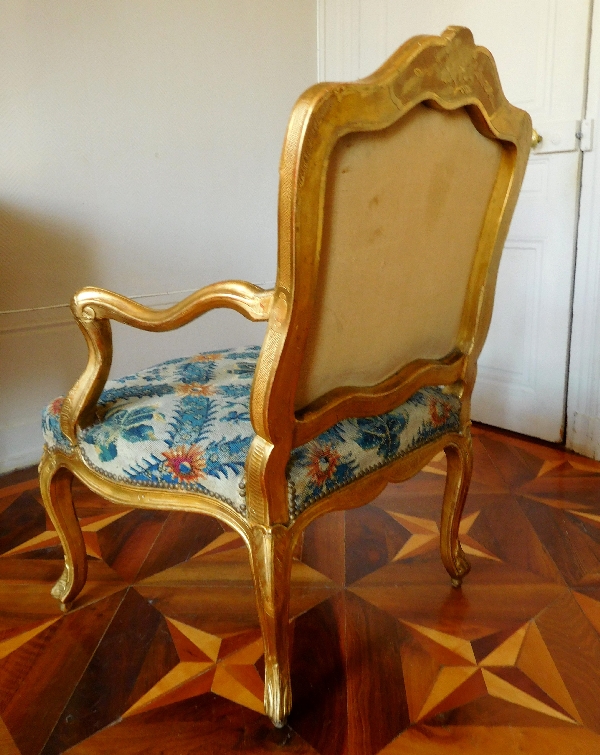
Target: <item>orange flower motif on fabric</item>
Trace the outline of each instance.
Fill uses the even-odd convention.
[[[307,467],[308,473],[311,479],[316,486],[321,487],[334,475],[337,467],[341,460],[341,455],[329,445],[323,446],[319,446],[315,444],[311,449],[308,455],[308,463]]]
[[[64,401],[64,397],[60,397],[51,402],[49,409],[49,414],[56,415],[60,414]]]
[[[449,403],[445,403],[432,398],[429,403],[430,415],[432,423],[434,426],[438,427],[444,424],[448,419],[451,413],[451,407]]]
[[[195,395],[210,396],[214,394],[214,387],[209,384],[195,383],[186,384],[186,383],[175,385],[176,393],[179,395]]]
[[[206,353],[200,354],[192,357],[191,361],[196,362],[202,362],[217,361],[221,359],[223,355],[219,353]]]
[[[188,447],[181,445],[163,452],[165,460],[165,465],[173,476],[180,482],[192,482],[206,477],[203,471],[205,466],[205,461],[203,453],[200,448],[192,446]]]

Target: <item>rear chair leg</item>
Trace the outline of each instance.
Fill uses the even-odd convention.
[[[45,453],[40,464],[40,487],[44,506],[57,532],[64,550],[65,565],[61,576],[52,589],[51,595],[60,601],[62,610],[68,610],[72,602],[81,591],[86,581],[87,573],[87,563],[85,545],[80,525],[74,508],[71,489],[74,474],[64,467],[58,467],[51,454]]]
[[[461,586],[463,577],[470,571],[470,565],[466,558],[459,541],[459,525],[471,479],[473,462],[471,433],[467,430],[461,438],[444,449],[447,460],[447,472],[442,511],[441,524],[441,537],[440,541],[442,561],[451,578],[451,585],[456,588]]]
[[[291,708],[291,690],[289,660],[289,607],[292,553],[292,543],[287,529],[280,524],[272,527],[254,526],[251,531],[250,544],[251,563],[256,592],[256,599],[263,637],[265,656],[265,685],[264,702],[265,712],[276,727],[281,728],[285,723]]]

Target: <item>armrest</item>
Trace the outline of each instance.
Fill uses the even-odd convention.
[[[253,321],[263,321],[269,319],[273,298],[273,290],[266,290],[244,281],[225,281],[202,288],[168,309],[160,310],[151,309],[121,295],[98,288],[84,288],[74,296],[71,307],[73,313],[88,345],[88,362],[84,371],[65,399],[61,413],[60,422],[62,431],[72,443],[76,443],[76,427],[91,425],[95,416],[95,406],[107,380],[112,360],[112,337],[110,319],[144,330],[160,332],[176,329],[183,326],[212,309],[219,308],[231,308]]]
[[[143,330],[160,332],[180,328],[213,308],[231,308],[253,321],[260,321],[268,319],[272,300],[273,292],[243,281],[224,281],[204,287],[168,309],[160,310],[152,309],[121,295],[106,290],[88,287],[83,289],[75,295],[72,304],[72,310],[77,320],[87,321],[102,319],[111,319]]]

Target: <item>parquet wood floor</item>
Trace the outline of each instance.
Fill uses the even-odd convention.
[[[199,515],[146,512],[115,507],[78,487],[76,499],[90,561],[89,583],[69,614],[62,614],[49,589],[62,570],[62,551],[42,508],[36,481],[26,473],[4,477],[0,491],[0,754],[5,755],[134,755],[174,755],[281,752],[308,755],[413,755],[551,753],[568,755],[600,753],[600,464],[563,451],[480,427],[475,429],[475,473],[462,525],[462,541],[474,567],[460,592],[452,589],[438,555],[438,522],[443,482],[443,459],[437,459],[412,481],[390,487],[367,508],[327,516],[309,527],[294,566],[292,602],[294,707],[287,727],[276,731],[262,714],[262,648],[247,555],[239,536],[214,520]]]

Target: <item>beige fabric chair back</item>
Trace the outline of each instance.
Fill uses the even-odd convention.
[[[322,244],[317,287],[317,301],[299,381],[295,404],[300,409],[331,390],[343,386],[372,386],[382,381],[415,359],[441,359],[455,348],[469,279],[485,216],[499,169],[502,152],[499,142],[481,135],[464,108],[445,112],[420,104],[383,131],[350,133],[338,140],[330,159],[326,181]]]

